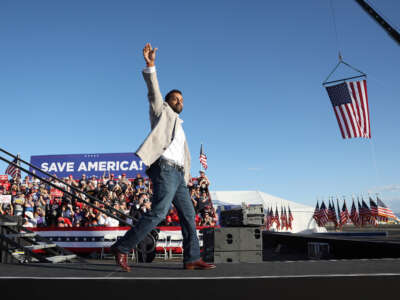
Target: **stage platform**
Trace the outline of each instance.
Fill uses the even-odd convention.
[[[74,300],[87,297],[99,299],[118,299],[115,297],[147,297],[145,299],[218,299],[247,299],[258,298],[264,295],[266,299],[273,297],[277,299],[337,299],[344,296],[353,296],[357,299],[375,299],[384,295],[393,296],[398,294],[400,279],[400,259],[364,259],[356,260],[281,261],[256,263],[218,264],[216,269],[203,271],[196,270],[192,271],[183,270],[181,262],[155,262],[147,264],[130,263],[133,270],[129,273],[121,272],[112,260],[90,260],[84,263],[46,264],[41,263],[25,264],[0,264],[0,288],[2,293],[6,292],[6,299],[22,299],[26,297],[30,299],[63,298]]]

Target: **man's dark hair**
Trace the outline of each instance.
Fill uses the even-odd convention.
[[[173,93],[180,93],[178,94],[182,95],[182,92],[180,90],[174,89],[170,91],[166,94],[165,99],[165,101],[168,101],[170,97],[171,97]]]

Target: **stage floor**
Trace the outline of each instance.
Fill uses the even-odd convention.
[[[131,273],[120,272],[112,260],[94,260],[83,263],[48,264],[0,264],[0,289],[7,299],[68,299],[123,299],[131,297],[149,300],[154,299],[194,300],[199,299],[227,299],[231,300],[256,299],[335,299],[380,299],[383,295],[396,298],[398,294],[400,281],[400,259],[368,259],[362,260],[288,261],[254,263],[218,264],[216,269],[203,271],[196,270],[192,271],[183,270],[180,262],[155,262],[148,264],[133,264]]]
[[[360,260],[327,260],[287,261],[252,263],[232,263],[218,264],[216,269],[210,270],[196,270],[190,271],[182,269],[182,263],[176,262],[130,263],[132,269],[131,273],[121,272],[112,260],[89,260],[85,263],[74,263],[52,264],[41,263],[23,264],[6,264],[0,265],[0,279],[9,278],[43,279],[66,278],[86,279],[93,278],[106,278],[147,279],[190,279],[237,278],[275,278],[308,277],[369,276],[386,275],[400,276],[400,259],[364,259]]]

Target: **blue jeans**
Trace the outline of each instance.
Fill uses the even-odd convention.
[[[195,217],[195,212],[186,183],[184,179],[184,174],[173,167],[165,163],[161,160],[157,160],[148,170],[148,174],[152,182],[153,186],[152,209],[148,214],[142,216],[136,225],[126,232],[126,234],[115,243],[112,247],[123,253],[128,253],[142,241],[150,231],[156,227],[160,222],[164,220],[173,202],[177,210],[180,222],[183,239],[183,262],[192,262],[200,259],[200,252],[199,243],[196,230]]]

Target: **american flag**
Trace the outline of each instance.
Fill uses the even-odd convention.
[[[288,229],[292,230],[292,223],[294,219],[291,211],[290,206],[288,206]]]
[[[203,150],[203,146],[201,143],[200,153],[200,157],[199,157],[201,165],[202,165],[205,170],[207,170],[208,165],[207,164],[207,157],[204,153]]]
[[[329,200],[328,217],[329,221],[333,222],[336,228],[338,226],[337,217],[335,207],[333,202],[332,205],[330,200]]]
[[[361,225],[365,225],[371,223],[372,219],[370,210],[368,206],[362,198],[362,202],[361,206],[359,203],[359,213],[361,221]]]
[[[16,177],[21,177],[21,173],[20,169],[16,167],[12,164],[9,164],[5,172],[5,174],[7,174],[13,177],[18,176]],[[15,164],[17,164],[19,167],[19,161],[16,157],[12,162]]]
[[[345,200],[344,201],[341,212],[340,213],[340,225],[342,226],[346,224],[350,217],[349,212],[348,212]],[[354,203],[353,204],[354,206]]]
[[[267,215],[266,227],[268,231],[272,226],[274,221],[273,213],[273,210],[271,206],[268,210]]]
[[[277,230],[280,230],[280,224],[279,215],[277,207],[276,208],[275,212],[274,221],[275,221]]]
[[[339,126],[343,139],[360,137],[365,138],[371,138],[369,109],[368,105],[367,84],[365,79],[360,81],[346,82],[331,86],[326,87],[327,92],[331,101]]]
[[[369,196],[370,208],[370,212],[373,217],[377,217],[378,215],[378,207],[374,200],[370,197]]]
[[[319,212],[320,210],[318,200],[314,211],[313,217],[318,226],[322,227],[320,226],[322,226],[320,222],[319,215],[320,217]]]
[[[358,213],[354,202],[354,198],[353,200],[352,207],[351,209],[350,218],[353,223],[355,226],[359,226],[360,222],[359,214]]]
[[[378,226],[378,221],[381,219],[378,216],[378,207],[374,200],[370,197],[369,196],[370,208],[370,214],[371,218],[370,219],[370,223],[376,225],[374,226]]]
[[[386,206],[383,202],[384,201],[380,200],[377,196],[378,215],[382,217],[396,219],[394,220],[398,220],[398,219],[391,209]]]
[[[286,208],[282,208],[281,206],[281,225],[283,230],[285,228],[287,231],[288,227],[288,223],[287,218]]]
[[[319,218],[321,226],[325,226],[325,224],[329,221],[328,214],[328,209],[326,207],[324,202],[322,201],[319,211]]]

